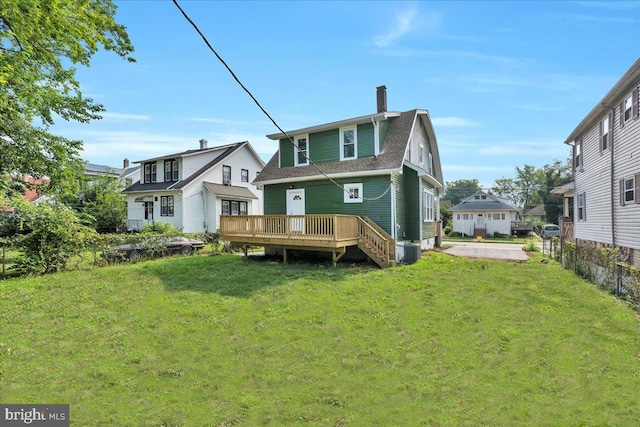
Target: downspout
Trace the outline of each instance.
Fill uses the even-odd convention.
[[[397,230],[396,223],[397,225],[396,208],[396,191],[394,179],[394,174],[390,174],[391,196],[391,222],[390,227],[391,231],[391,235],[397,242]]]
[[[374,119],[376,118],[372,117],[371,116],[371,120],[374,130],[374,156],[378,156],[380,151],[379,130],[379,122]]]
[[[610,150],[610,191],[611,213],[611,226],[612,248],[616,249],[617,245],[616,241],[615,224],[615,215],[614,192],[615,187],[614,182],[614,150],[615,140],[614,136],[615,120],[615,107],[613,107],[602,104],[602,107],[607,108],[611,110],[611,127]],[[603,141],[599,141],[600,145]]]

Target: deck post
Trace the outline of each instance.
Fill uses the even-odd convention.
[[[248,256],[248,245],[244,244],[243,247],[243,249],[245,260]]]
[[[286,264],[287,264],[287,248],[285,247],[283,247],[283,263]]]

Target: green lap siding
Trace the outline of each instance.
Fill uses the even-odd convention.
[[[309,134],[308,149],[310,159],[315,163],[331,162],[340,160],[340,134],[339,129],[332,129],[330,130]],[[357,125],[357,140],[358,158],[369,157],[374,155],[374,129],[371,123]],[[294,165],[294,156],[295,148],[289,139],[280,139],[279,143],[280,157],[280,164],[282,167]]]
[[[291,184],[278,184],[264,186],[264,214],[286,214],[286,191],[292,184],[295,189],[305,188],[305,214],[340,214],[366,216],[370,218],[391,235],[391,191],[387,191],[390,185],[390,176],[384,176],[366,177],[354,179],[340,179],[335,181],[340,184],[363,183],[363,195],[365,199],[377,199],[375,200],[365,200],[361,203],[344,203],[344,191],[329,181],[325,180],[298,182]]]
[[[371,123],[363,124],[357,126],[357,136],[358,154],[358,158],[369,157],[374,156],[374,129]]]
[[[292,142],[288,139],[280,139],[279,147],[280,163],[281,166],[294,166],[294,148]]]
[[[406,197],[405,174],[395,174],[396,196],[396,222],[398,226],[397,235],[397,240],[403,240],[403,235],[406,235],[407,230],[406,223]]]
[[[417,174],[417,172],[407,167],[404,167],[403,173],[405,177],[405,198],[406,220],[406,240],[421,240],[420,217],[421,210],[420,201],[420,180]]]

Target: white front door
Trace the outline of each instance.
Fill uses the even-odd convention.
[[[287,215],[305,215],[305,189],[288,189],[287,192],[286,209]],[[291,231],[296,232],[304,232],[304,218],[290,218],[289,221]]]
[[[485,220],[483,214],[478,214],[477,217],[477,223],[479,227],[480,228],[484,228],[485,222]]]

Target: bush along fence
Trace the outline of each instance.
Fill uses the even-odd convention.
[[[594,242],[577,239],[575,243],[565,239],[560,239],[560,243],[555,252],[555,259],[562,263],[565,268],[572,270],[578,275],[596,284],[602,289],[612,293],[630,302],[634,309],[640,313],[640,268],[632,264],[632,254],[625,248],[615,248],[597,244]]]
[[[74,270],[89,265],[106,265],[120,260],[116,258],[109,258],[104,256],[105,251],[115,246],[129,244],[146,248],[145,255],[149,257],[164,255],[165,242],[173,237],[180,236],[203,241],[211,251],[232,252],[236,249],[228,244],[218,240],[218,235],[214,233],[183,234],[178,232],[163,234],[148,233],[132,234],[89,234],[75,240],[72,246],[68,247],[44,238],[32,242],[23,235],[18,235],[10,237],[0,237],[0,252],[1,272],[0,279],[31,274],[45,274],[60,271]]]

